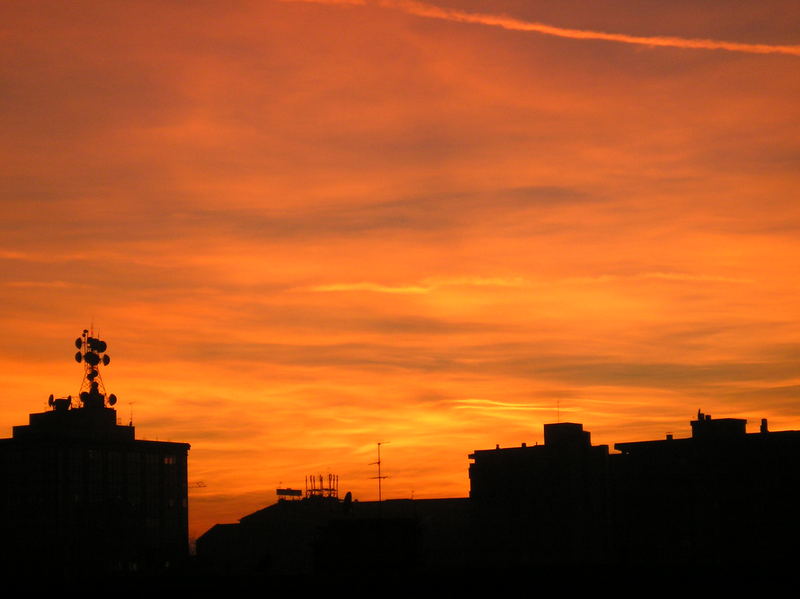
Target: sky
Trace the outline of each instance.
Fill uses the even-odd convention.
[[[191,536],[275,502],[276,487],[304,488],[305,475],[335,473],[357,499],[376,500],[376,444],[382,441],[383,497],[450,497],[468,494],[468,454],[477,449],[541,442],[544,422],[582,422],[596,444],[686,436],[698,408],[717,417],[746,417],[752,431],[765,416],[773,430],[800,429],[800,4],[792,0],[620,0],[385,2],[325,2],[0,2],[0,299],[0,384],[0,437],[47,405],[47,395],[77,394],[82,375],[72,343],[85,327],[107,341],[111,363],[102,374],[123,423],[133,420],[139,438],[189,442]]]

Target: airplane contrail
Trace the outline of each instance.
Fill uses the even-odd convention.
[[[449,21],[497,27],[513,31],[534,32],[546,35],[579,40],[596,40],[654,47],[668,47],[690,49],[723,50],[734,52],[761,54],[780,54],[800,56],[800,45],[778,45],[743,43],[708,39],[700,39],[660,36],[643,36],[559,27],[537,22],[519,20],[509,16],[467,12],[428,4],[414,0],[375,0],[371,2],[366,0],[283,0],[293,2],[307,2],[324,4],[378,6],[394,9],[416,16]]]

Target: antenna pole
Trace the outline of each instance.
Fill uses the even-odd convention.
[[[380,448],[381,444],[379,441],[377,444],[378,460],[377,459],[378,476],[379,500],[380,503],[382,500],[382,484],[381,467]]]
[[[382,501],[382,480],[389,477],[382,474],[381,469],[381,445],[390,442],[377,442],[377,461],[372,463],[371,465],[377,465],[378,474],[377,477],[371,477],[373,478],[377,478],[378,482],[378,487],[379,503],[383,502]]]

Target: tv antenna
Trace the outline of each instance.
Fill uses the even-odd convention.
[[[371,478],[378,480],[378,487],[379,503],[383,502],[382,501],[382,480],[389,477],[386,475],[382,475],[381,468],[382,461],[381,460],[381,445],[389,443],[390,442],[377,442],[377,461],[369,464],[372,465],[377,465],[377,476]]]

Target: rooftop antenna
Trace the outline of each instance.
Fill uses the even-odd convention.
[[[306,476],[306,497],[319,497],[338,498],[339,476],[328,472],[327,477],[322,474]]]
[[[378,480],[378,487],[379,503],[383,502],[382,501],[382,480],[389,477],[381,474],[381,445],[390,442],[377,442],[377,461],[369,464],[372,465],[377,465],[377,471],[378,473],[376,477],[370,477]]]
[[[81,335],[74,342],[77,352],[74,357],[77,362],[84,364],[84,374],[79,391],[79,397],[84,408],[96,408],[111,407],[116,404],[117,398],[115,394],[107,394],[100,371],[100,365],[107,366],[110,362],[110,356],[106,353],[107,347],[106,342],[94,336],[93,327],[89,330],[84,329]]]

